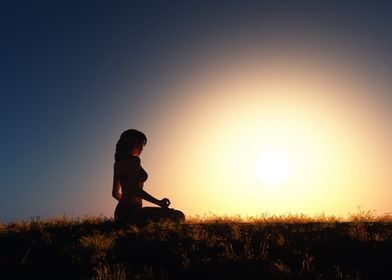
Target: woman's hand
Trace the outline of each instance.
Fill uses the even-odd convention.
[[[170,204],[171,203],[169,199],[168,198],[164,198],[159,201],[159,206],[161,206],[163,208],[168,208],[168,207]]]

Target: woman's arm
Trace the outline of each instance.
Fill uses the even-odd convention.
[[[122,196],[121,190],[121,186],[120,181],[117,174],[117,170],[116,166],[114,166],[113,179],[112,196],[114,198],[119,201],[121,201],[120,200]]]
[[[165,198],[159,200],[154,197],[147,192],[142,189],[138,188],[134,188],[133,190],[134,194],[140,197],[145,200],[146,200],[163,208],[167,208],[170,204],[170,203],[169,199]]]

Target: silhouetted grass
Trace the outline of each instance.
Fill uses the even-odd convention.
[[[148,224],[143,227],[132,225],[118,226],[111,219],[104,217],[69,218],[65,217],[44,220],[37,217],[29,221],[17,221],[0,225],[0,267],[3,276],[11,275],[10,279],[42,278],[65,279],[260,279],[390,279],[392,275],[392,215],[375,216],[371,211],[363,211],[351,215],[346,220],[339,217],[321,215],[312,217],[299,214],[276,216],[261,215],[257,217],[223,216],[193,217],[181,224],[165,222]]]

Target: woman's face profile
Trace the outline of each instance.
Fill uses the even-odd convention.
[[[143,144],[141,143],[135,143],[134,147],[131,150],[131,155],[136,156],[140,156],[141,153],[143,149]]]

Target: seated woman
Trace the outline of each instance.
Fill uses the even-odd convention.
[[[121,224],[131,222],[139,225],[143,225],[149,221],[157,222],[163,220],[170,220],[180,222],[185,221],[185,215],[180,211],[168,208],[170,202],[168,198],[164,198],[159,200],[143,190],[143,186],[148,176],[146,172],[141,166],[141,162],[139,157],[147,140],[145,134],[135,129],[129,129],[122,133],[116,145],[112,195],[118,202],[114,214],[115,221]],[[142,207],[142,201],[144,199],[161,207]]]

